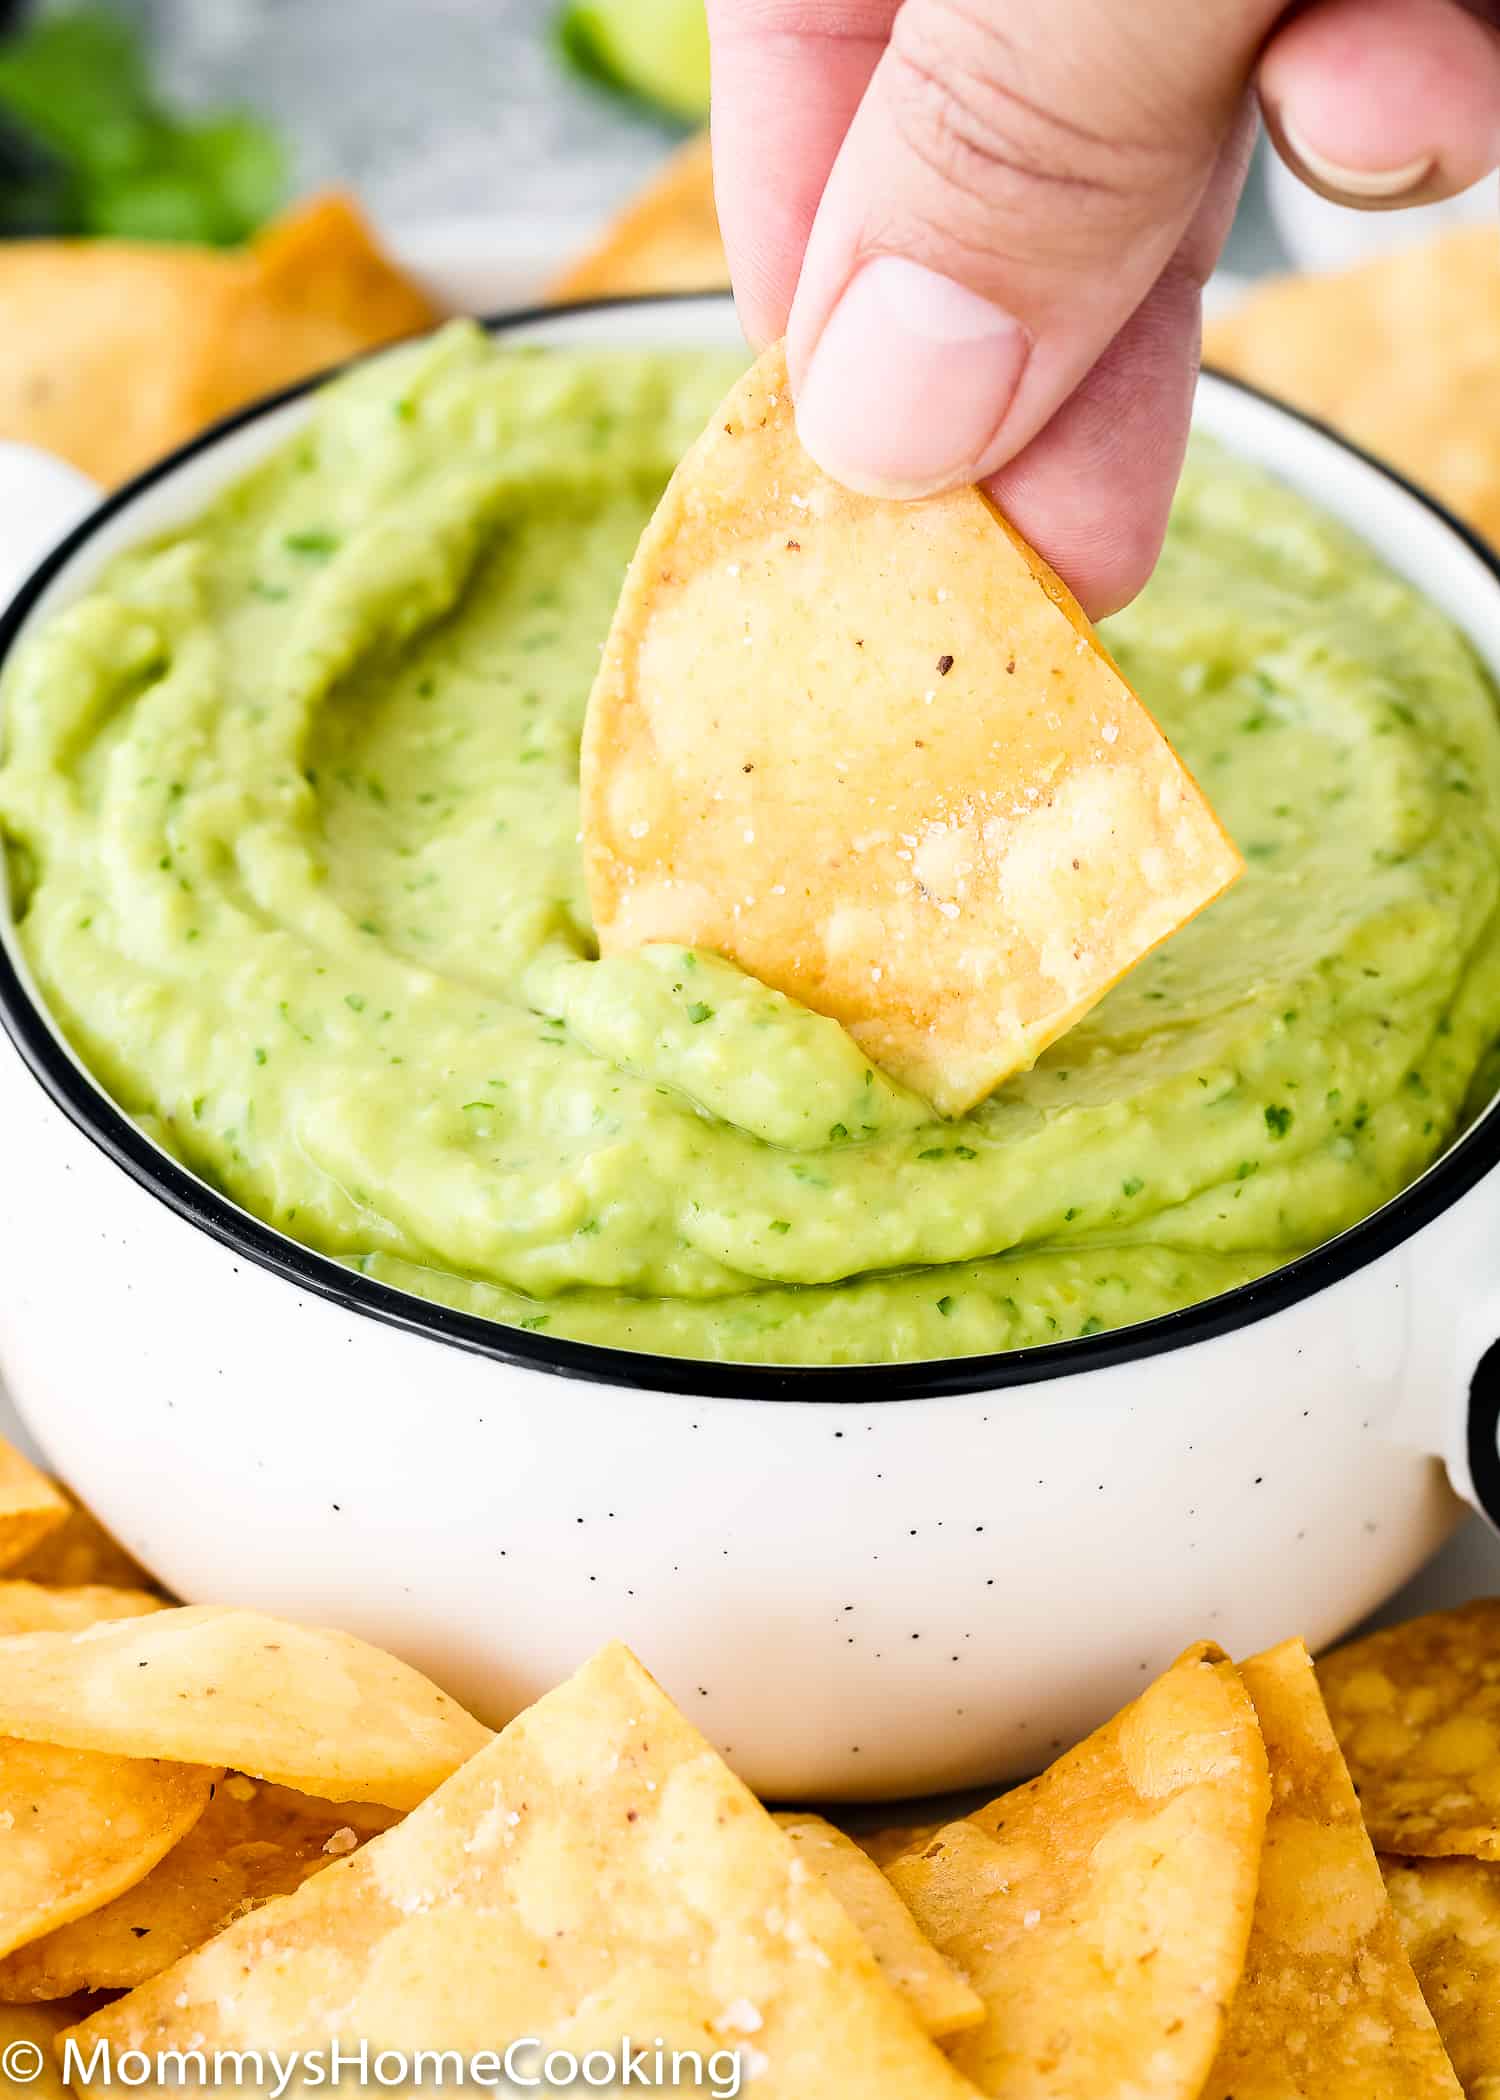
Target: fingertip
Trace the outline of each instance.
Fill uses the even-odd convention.
[[[721,0],[711,9],[713,77],[713,157],[716,207],[742,328],[756,350],[784,335],[811,227],[830,169],[883,47],[890,0],[869,0],[867,29],[851,21],[848,35],[829,35],[816,8],[806,10],[807,27],[795,33],[778,30],[767,13]]]
[[[1500,161],[1500,37],[1455,0],[1320,0],[1281,29],[1261,61],[1260,92],[1268,130],[1281,157],[1313,190],[1335,201],[1366,209],[1398,208],[1451,196],[1479,180]]]

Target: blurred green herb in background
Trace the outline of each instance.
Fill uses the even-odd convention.
[[[566,60],[582,75],[688,122],[703,122],[709,109],[709,49],[704,0],[569,0],[557,21],[558,39]]]
[[[105,6],[84,6],[45,16],[20,32],[0,38],[0,235],[88,234],[230,246],[245,239],[280,205],[286,192],[287,162],[276,134],[253,116],[229,111],[192,122],[167,112],[155,98],[138,34],[129,22]]]

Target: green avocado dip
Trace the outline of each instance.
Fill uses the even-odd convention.
[[[1249,862],[1243,881],[1139,967],[1033,1069],[960,1121],[943,1122],[869,1066],[844,1033],[707,954],[665,948],[596,961],[577,849],[577,758],[584,703],[627,559],[666,476],[739,368],[722,355],[498,351],[461,324],[332,386],[301,433],[195,521],[116,561],[90,593],[33,632],[6,670],[0,802],[22,945],[44,999],[103,1086],[163,1148],[268,1224],[388,1285],[545,1334],[703,1359],[830,1364],[956,1356],[1086,1335],[1163,1313],[1253,1279],[1366,1215],[1423,1170],[1463,1123],[1500,1023],[1500,724],[1491,688],[1455,629],[1348,534],[1280,486],[1204,444],[1191,458],[1159,575],[1107,638],[1202,782]]]

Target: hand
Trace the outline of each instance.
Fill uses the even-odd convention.
[[[1324,194],[1376,209],[1435,200],[1467,187],[1500,161],[1500,34],[1457,0],[1318,0],[1300,9],[1262,0],[708,0],[713,52],[713,130],[719,207],[743,324],[757,346],[785,331],[801,435],[819,464],[851,486],[908,497],[979,479],[1098,615],[1130,599],[1154,566],[1186,439],[1199,342],[1200,292],[1227,235],[1253,143],[1255,90],[1282,155]]]

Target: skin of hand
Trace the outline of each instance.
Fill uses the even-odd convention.
[[[1261,109],[1278,151],[1321,194],[1372,209],[1423,203],[1457,193],[1500,164],[1500,36],[1488,9],[1449,0],[1317,0],[1291,9],[1273,0],[709,0],[716,189],[742,323],[756,347],[784,333],[803,443],[823,468],[856,489],[908,498],[979,480],[1099,616],[1133,597],[1155,564],[1186,441],[1199,349],[1200,294],[1228,236]]]

